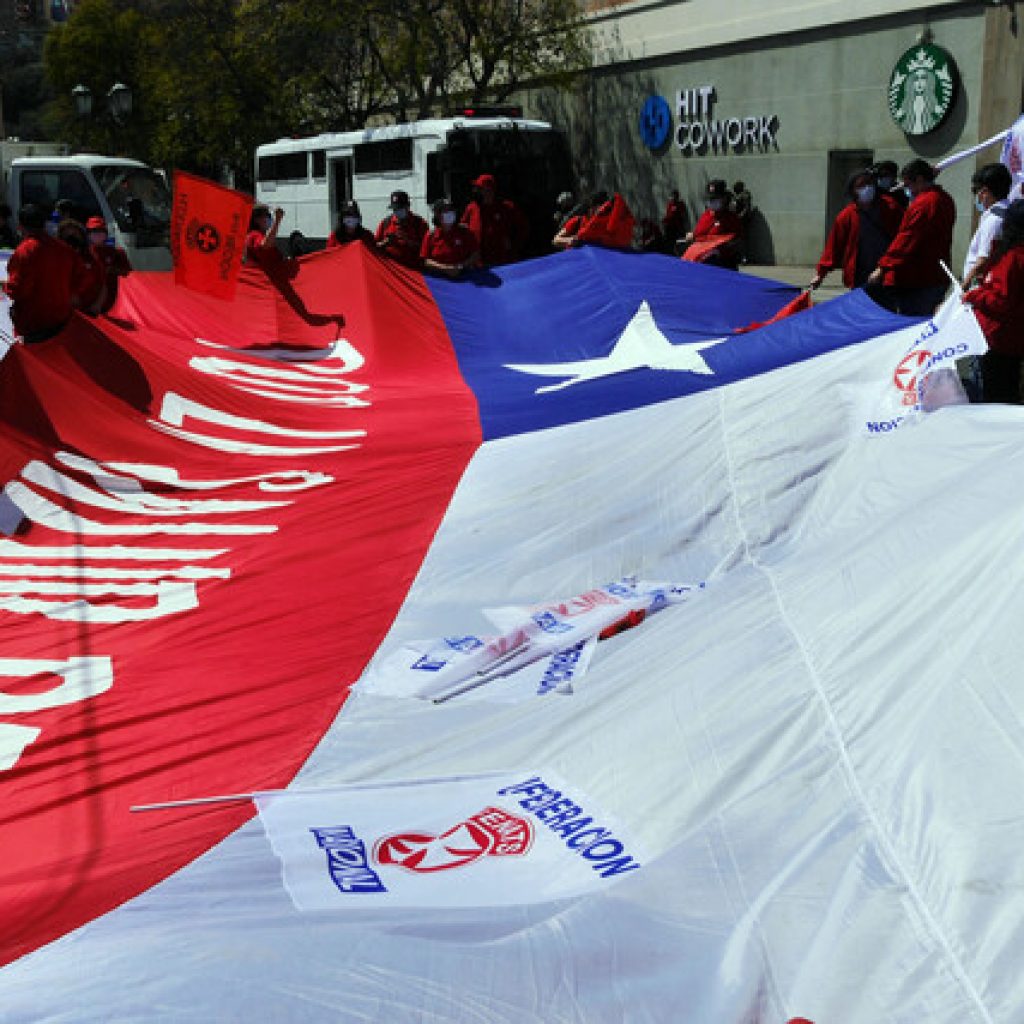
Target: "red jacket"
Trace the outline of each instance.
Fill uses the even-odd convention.
[[[461,221],[474,235],[484,264],[490,266],[499,265],[516,260],[525,243],[528,229],[523,215],[511,201],[496,199],[491,203],[472,201],[467,205]]]
[[[975,315],[992,351],[1007,355],[1024,356],[1024,245],[1017,245],[1002,253],[990,267],[982,283],[965,294],[964,300],[972,305]]]
[[[8,276],[5,289],[12,301],[11,318],[17,333],[22,336],[58,329],[71,318],[74,302],[86,283],[84,266],[80,258],[68,245],[45,234],[27,236],[13,252],[8,262]]]
[[[122,248],[106,244],[90,246],[92,257],[104,267],[105,275],[106,293],[101,307],[100,312],[107,312],[113,305],[116,299],[118,290],[118,278],[126,276],[131,272],[131,265],[126,252]]]
[[[360,225],[356,230],[354,234],[350,235],[343,232],[339,235],[337,231],[332,231],[328,237],[326,244],[326,248],[342,247],[358,240],[371,249],[375,247],[374,236],[365,228]]]
[[[838,213],[827,236],[824,248],[815,271],[820,275],[841,267],[843,272],[843,283],[848,288],[855,288],[860,231],[860,220],[857,203],[853,200]],[[903,214],[903,209],[887,195],[881,195],[873,207],[878,214],[883,231],[891,241],[898,232]]]
[[[404,219],[400,219],[393,214],[382,220],[376,230],[375,239],[380,251],[401,264],[415,269],[420,266],[420,252],[422,241],[429,229],[425,220],[409,210]],[[382,241],[388,244],[381,245]]]
[[[952,234],[956,215],[953,199],[940,187],[934,184],[927,187],[913,199],[904,214],[898,233],[877,265],[884,270],[882,285],[902,288],[920,288],[947,284],[948,279],[938,261],[951,265]]]
[[[742,225],[738,217],[730,211],[726,210],[714,211],[707,207],[701,215],[694,228],[694,240],[698,241],[714,236],[730,234],[738,236],[742,233]]]
[[[475,235],[463,224],[454,224],[447,234],[439,227],[434,229],[424,236],[420,252],[421,259],[428,259],[445,266],[455,266],[463,264],[474,253],[479,251]]]

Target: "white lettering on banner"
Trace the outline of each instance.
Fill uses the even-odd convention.
[[[346,339],[340,338],[325,348],[317,349],[299,349],[276,347],[258,350],[236,348],[196,337],[195,341],[198,345],[229,353],[234,357],[243,355],[270,362],[301,364],[311,372],[326,374],[348,373],[362,368],[365,364],[365,357]]]
[[[294,364],[298,368],[288,369],[276,366],[256,365],[220,357],[193,357],[189,366],[201,372],[226,379],[238,390],[283,401],[357,407],[368,407],[371,403],[354,395],[368,390],[368,385],[326,376],[323,367]]]
[[[68,511],[18,481],[12,481],[3,489],[29,518],[49,528],[73,534],[91,534],[141,536],[158,534],[173,535],[256,535],[276,532],[277,526],[270,524],[176,523],[162,522],[147,524],[119,524],[98,522]]]
[[[163,432],[198,445],[231,453],[273,456],[296,456],[346,451],[360,446],[356,444],[321,446],[276,446],[229,439],[225,437],[197,433],[181,429],[186,418],[191,418],[231,429],[265,434],[283,438],[312,439],[336,439],[366,437],[366,431],[361,429],[340,431],[309,431],[282,427],[263,421],[234,415],[204,405],[168,391],[164,396],[159,420],[149,420],[150,425]]]
[[[0,687],[0,715],[22,715],[68,705],[95,697],[109,690],[113,684],[113,671],[110,657],[72,657],[65,660],[0,658],[0,678],[28,678],[50,674],[61,677],[60,684],[44,692],[27,694],[11,694]],[[27,747],[40,735],[41,730],[37,727],[0,722],[0,772],[14,767]]]
[[[231,578],[228,567],[205,567],[180,563],[213,558],[231,549],[195,549],[141,548],[79,544],[42,548],[6,541],[0,548],[0,591],[0,610],[20,614],[40,613],[54,620],[99,623],[140,622],[197,608],[199,581]],[[179,500],[149,493],[138,478],[113,474],[92,460],[62,452],[57,455],[66,465],[89,473],[110,487],[99,491],[34,459],[22,469],[23,480],[11,481],[4,490],[28,518],[50,528],[80,536],[94,533],[135,536],[157,533],[180,534],[255,535],[276,532],[276,524],[167,522],[171,516],[214,515],[280,508],[291,504],[293,499],[270,501]],[[60,501],[69,501],[75,509],[84,505],[121,513],[118,522],[97,522],[59,505]],[[127,566],[83,565],[83,558],[125,560]],[[133,516],[160,517],[160,521],[143,525],[123,520]],[[156,478],[178,475],[165,467],[147,467]],[[50,489],[55,495],[53,502],[28,484]],[[55,565],[42,564],[49,557],[62,560]]]
[[[131,547],[124,545],[97,545],[77,544],[62,546],[28,546],[15,541],[0,541],[0,556],[15,557],[67,559],[77,563],[84,559],[121,560],[145,560],[188,561],[210,559],[226,554],[230,548],[215,549]]]
[[[187,500],[167,498],[145,492],[137,479],[129,482],[123,477],[106,476],[102,491],[94,490],[34,459],[23,468],[20,475],[23,479],[82,504],[137,515],[151,516],[210,515],[261,510],[286,506],[290,501],[246,501],[209,499]],[[116,486],[118,480],[130,485],[121,488]]]
[[[41,730],[35,727],[16,725],[0,722],[0,771],[10,770],[18,761],[25,750],[40,734]]]
[[[281,470],[241,477],[211,480],[182,480],[173,468],[142,463],[109,462],[101,464],[70,453],[58,452],[55,456],[57,460],[72,468],[81,469],[95,476],[98,482],[105,487],[103,475],[107,470],[120,474],[129,474],[139,480],[171,486],[184,490],[207,490],[256,483],[260,490],[284,492],[306,490],[333,482],[334,478],[324,472],[305,470]],[[127,487],[133,482],[129,478],[118,476],[118,480],[124,480]]]
[[[123,579],[152,580],[169,578],[186,580],[225,579],[230,577],[230,569],[191,566],[163,569],[119,568],[78,565],[74,564],[52,566],[27,563],[12,564],[0,562],[0,576],[25,575],[36,577],[87,579]]]
[[[522,782],[499,790],[498,795],[515,795],[520,806],[543,823],[564,841],[567,848],[590,862],[593,870],[605,878],[635,870],[641,866],[625,849],[623,842],[614,836],[612,829],[595,825],[593,817],[585,814],[580,806],[564,798],[561,792],[545,784],[538,775]],[[552,809],[558,807],[558,813],[552,814]]]
[[[0,610],[21,614],[40,613],[53,620],[95,623],[119,623],[145,621],[193,609],[199,605],[195,583],[163,581],[153,584],[123,585],[116,589],[114,584],[98,586],[80,584],[59,586],[45,583],[33,583],[30,587],[27,581],[16,581],[15,597],[0,597]],[[86,598],[112,594],[155,597],[155,603],[145,608],[106,602],[93,604]],[[75,596],[74,600],[58,601],[19,596],[26,593],[48,594]],[[0,594],[7,592],[12,586],[0,581]]]

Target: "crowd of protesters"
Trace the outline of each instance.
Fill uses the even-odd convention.
[[[846,201],[830,228],[808,289],[817,289],[829,273],[839,270],[846,288],[861,288],[880,305],[905,316],[929,316],[948,292],[956,202],[937,181],[935,168],[920,158],[900,168],[889,160],[855,172],[846,183]],[[54,336],[77,309],[92,315],[112,308],[119,278],[131,271],[125,252],[110,245],[104,221],[95,216],[82,223],[66,201],[51,211],[30,204],[19,211],[20,243],[12,230],[10,209],[0,206],[0,245],[18,245],[9,260],[6,290],[12,301],[11,318],[17,334],[30,343]],[[355,201],[345,202],[327,242],[328,248],[360,244],[404,266],[456,279],[472,270],[517,262],[527,250],[529,225],[518,205],[499,194],[494,176],[485,172],[472,181],[473,196],[461,211],[446,197],[433,203],[430,224],[413,210],[407,192],[392,192],[387,216],[371,231]],[[1012,195],[1012,178],[1004,164],[983,165],[972,177],[972,192],[980,218],[960,276],[965,301],[970,303],[991,346],[972,382],[985,400],[1021,402],[1020,380],[1024,350],[1024,198]],[[688,212],[677,190],[672,191],[660,223],[634,219],[621,196],[599,191],[580,204],[566,191],[555,199],[550,247],[553,252],[590,244],[672,253],[684,259],[736,270],[745,259],[755,202],[745,183],[713,179],[706,186],[703,209],[690,228]],[[293,278],[298,264],[284,256],[278,236],[284,212],[256,204],[245,243],[245,260],[281,280]]]
[[[847,181],[847,204],[842,208],[831,227],[809,288],[816,289],[830,271],[841,270],[845,287],[862,289],[879,304],[906,316],[930,316],[949,292],[952,242],[956,214],[954,198],[938,183],[936,170],[923,159],[914,159],[900,169],[901,186],[895,182],[896,164],[887,162],[857,172]],[[1012,176],[1002,163],[985,164],[972,176],[971,189],[980,218],[958,283],[965,289],[963,300],[971,305],[989,345],[988,353],[963,371],[973,396],[984,401],[1022,403],[1021,378],[1024,347],[1024,198],[1012,196]]]
[[[39,204],[26,204],[18,213],[20,240],[9,238],[16,246],[7,263],[7,278],[4,288],[11,301],[10,318],[17,335],[26,343],[45,341],[59,333],[71,318],[74,309],[92,316],[109,311],[116,300],[119,279],[132,271],[125,250],[111,244],[105,220],[98,216],[88,217],[83,224],[73,204],[63,201],[52,212]],[[3,205],[0,209],[0,233],[6,242],[10,233],[11,209]]]

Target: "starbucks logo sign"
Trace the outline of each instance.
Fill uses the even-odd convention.
[[[939,126],[949,114],[956,97],[958,74],[951,55],[939,46],[923,44],[908,49],[900,58],[891,75],[888,92],[889,109],[893,118],[906,134],[914,136],[927,134]]]

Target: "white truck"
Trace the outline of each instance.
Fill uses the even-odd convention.
[[[51,210],[60,199],[72,203],[75,216],[83,222],[94,215],[103,217],[116,244],[125,249],[133,267],[140,270],[169,270],[172,266],[169,238],[172,198],[164,176],[146,164],[130,159],[89,154],[70,156],[36,156],[12,159],[8,177],[8,201],[16,219],[19,208],[26,203],[37,203]]]

